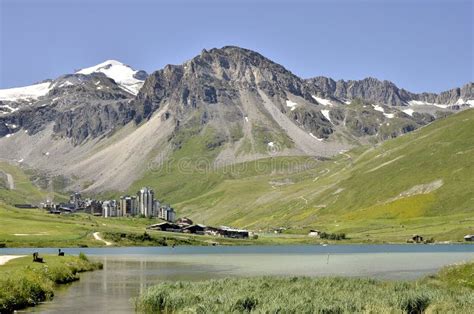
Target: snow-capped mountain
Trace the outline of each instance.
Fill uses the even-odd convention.
[[[76,74],[89,75],[96,73],[102,73],[116,82],[118,86],[132,95],[136,95],[143,84],[147,76],[146,71],[138,71],[116,60],[108,60],[94,66],[82,69],[76,72]],[[55,80],[50,80],[28,86],[4,89],[0,89],[0,101],[8,102],[23,101],[34,101],[46,95],[55,87],[63,87],[81,83],[81,80],[70,80],[66,82],[61,82],[62,85],[59,86],[59,78]]]
[[[96,182],[89,190],[125,189],[146,170],[150,160],[164,160],[186,145],[191,138],[202,136],[206,150],[216,150],[215,165],[224,165],[272,156],[296,156],[301,155],[329,157],[358,145],[381,141],[407,133],[454,112],[470,108],[474,99],[474,83],[439,94],[415,94],[398,88],[393,83],[369,78],[361,81],[335,81],[328,78],[302,79],[278,64],[253,51],[231,46],[205,51],[181,65],[169,65],[149,75],[112,60],[62,76],[52,81],[27,87],[0,91],[0,137],[0,159],[19,160],[35,168],[59,173],[84,183]]]
[[[126,91],[134,95],[136,95],[142,86],[146,77],[146,73],[143,71],[137,71],[126,65],[118,61],[114,60],[108,60],[104,62],[94,66],[82,69],[75,73],[80,74],[88,75],[94,73],[104,73],[108,77],[112,79],[122,88]]]
[[[0,101],[7,101],[28,100],[33,100],[37,99],[42,96],[45,96],[49,91],[51,87],[51,82],[46,82],[42,83],[36,84],[29,86],[21,87],[5,89],[0,89]]]

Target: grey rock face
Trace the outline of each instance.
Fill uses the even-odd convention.
[[[138,71],[132,76],[135,78],[139,80],[145,81],[148,76],[147,72],[142,70]]]
[[[381,81],[374,78],[368,78],[358,81],[351,80],[349,81],[339,80],[337,82],[329,78],[323,77],[317,77],[312,79],[306,80],[308,84],[317,86],[325,93],[337,98],[344,100],[361,99],[372,102],[383,104],[389,104],[399,106],[404,105],[408,97],[408,93],[402,89],[398,89],[392,82],[386,81]]]
[[[0,137],[23,129],[27,130],[29,134],[33,135],[42,130],[50,123],[54,123],[54,130],[57,136],[70,138],[74,144],[79,144],[89,137],[93,138],[109,132],[129,122],[133,116],[127,102],[134,97],[122,89],[111,79],[100,73],[96,73],[89,75],[76,74],[62,76],[52,82],[52,87],[48,94],[31,103],[9,104],[22,109],[0,117]],[[5,125],[17,125],[15,129],[9,128]]]
[[[460,88],[455,88],[438,94],[432,93],[427,93],[415,94],[399,88],[393,83],[389,81],[383,81],[373,78],[368,78],[361,80],[350,80],[348,81],[340,80],[336,82],[330,78],[320,76],[307,80],[308,84],[316,86],[323,92],[333,97],[345,100],[361,99],[378,104],[383,104],[395,106],[402,106],[407,105],[409,101],[416,100],[430,103],[445,104],[453,104],[460,98],[465,100],[474,99],[474,83],[469,83]]]
[[[273,102],[280,105],[279,110],[297,126],[321,139],[327,139],[340,128],[356,137],[375,136],[380,133],[381,125],[389,121],[388,114],[373,110],[371,103],[395,106],[405,106],[411,100],[443,104],[453,104],[461,98],[465,101],[474,98],[473,83],[438,94],[415,94],[399,88],[391,82],[368,78],[358,81],[335,81],[326,77],[317,77],[306,80],[301,79],[280,65],[253,51],[237,47],[229,46],[219,49],[203,50],[201,54],[181,65],[170,65],[149,75],[143,71],[136,72],[134,77],[140,80],[146,79],[138,94],[134,96],[120,87],[116,82],[102,73],[64,75],[50,82],[52,87],[48,94],[34,101],[9,102],[8,106],[21,109],[12,113],[6,112],[5,105],[0,105],[0,137],[23,129],[34,135],[53,122],[56,136],[69,138],[75,145],[92,138],[102,137],[133,120],[138,124],[148,119],[166,103],[170,106],[162,119],[166,120],[172,117],[176,120],[176,132],[192,122],[201,128],[208,124],[215,124],[219,131],[216,137],[230,139],[231,127],[236,128],[234,124],[244,119],[244,97],[250,97],[256,110],[268,116],[260,94],[262,92]],[[438,115],[431,113],[416,113],[411,115],[400,112],[391,115],[406,122],[399,122],[395,131],[392,123],[389,134],[399,134],[430,122]],[[284,103],[291,96],[302,100],[305,104],[292,111]],[[333,102],[333,107],[327,108],[318,103],[317,96]],[[367,103],[363,106],[348,106],[344,102],[360,99]],[[275,121],[264,127],[275,133],[282,132]],[[457,111],[465,108],[461,102],[450,108]],[[322,115],[323,108],[328,111],[329,117]]]
[[[451,104],[455,103],[460,99],[466,101],[474,98],[474,83],[468,83],[460,88],[456,88],[443,92],[439,94],[427,93],[418,94],[413,96],[415,100],[423,101],[432,103],[443,104]]]
[[[300,125],[306,130],[318,138],[323,139],[327,139],[334,131],[333,126],[320,112],[312,110],[298,110],[298,109],[291,112],[292,117],[296,124]]]
[[[236,47],[225,47],[220,49],[205,50],[198,56],[182,65],[168,65],[162,70],[156,71],[149,76],[137,97],[135,104],[137,113],[137,122],[147,118],[158,108],[160,103],[165,100],[180,104],[181,111],[187,108],[196,108],[204,104],[214,104],[218,102],[226,103],[233,100],[239,94],[239,90],[255,90],[259,88],[271,97],[277,96],[286,99],[286,91],[302,97],[308,101],[314,103],[310,93],[317,88],[308,86],[299,78],[279,65],[252,51]]]

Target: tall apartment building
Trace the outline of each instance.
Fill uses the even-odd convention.
[[[153,211],[152,214],[153,217],[159,217],[160,210],[161,206],[161,204],[159,200],[155,200],[154,205]]]
[[[121,214],[124,216],[134,216],[138,214],[138,201],[136,196],[130,196],[126,195],[128,196],[122,196],[120,197],[119,206],[121,210]]]
[[[170,222],[174,222],[176,219],[176,214],[173,208],[172,208],[168,205],[164,205],[159,208],[157,216],[162,219]]]
[[[117,207],[116,201],[115,200],[112,200],[108,201],[104,201],[102,204],[102,208],[103,216],[106,217],[116,217],[121,215],[120,211]]]
[[[152,217],[153,215],[154,199],[154,193],[151,189],[144,187],[138,193],[138,204],[139,214],[141,214],[145,216],[146,217]]]

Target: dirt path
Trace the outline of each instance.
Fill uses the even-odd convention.
[[[107,241],[102,238],[99,234],[99,232],[94,232],[93,235],[96,240],[104,242],[106,246],[111,246],[112,244],[112,242]]]
[[[8,173],[6,173],[7,180],[8,184],[10,190],[14,190],[15,188],[14,180],[12,175]]]
[[[9,261],[13,259],[20,258],[20,257],[24,257],[26,255],[3,255],[1,256],[0,257],[0,265],[4,265],[5,264]]]

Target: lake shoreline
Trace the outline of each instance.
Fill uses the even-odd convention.
[[[90,261],[83,253],[78,256],[65,256],[41,255],[41,262],[37,263],[33,263],[30,256],[3,256],[5,259],[9,257],[9,261],[0,266],[0,313],[7,313],[37,305],[44,301],[53,300],[54,293],[58,286],[73,282],[79,280],[79,273],[102,269],[103,265],[99,262]]]
[[[474,260],[474,247],[462,245],[335,245],[324,246],[291,245],[289,246],[213,246],[198,247],[194,246],[162,247],[115,247],[62,249],[69,255],[82,251],[89,256],[90,260],[101,262],[104,266],[103,270],[81,275],[81,280],[58,292],[53,302],[42,304],[36,310],[43,312],[70,312],[79,307],[85,311],[98,312],[114,312],[118,311],[133,313],[135,309],[129,300],[136,297],[147,288],[162,282],[219,280],[225,278],[282,277],[288,278],[297,277],[325,278],[342,277],[350,281],[363,278],[393,282],[400,281],[414,282],[423,277],[433,275],[444,266]],[[6,249],[0,250],[0,254],[18,254],[31,249]],[[57,252],[54,248],[38,249],[41,255]]]

